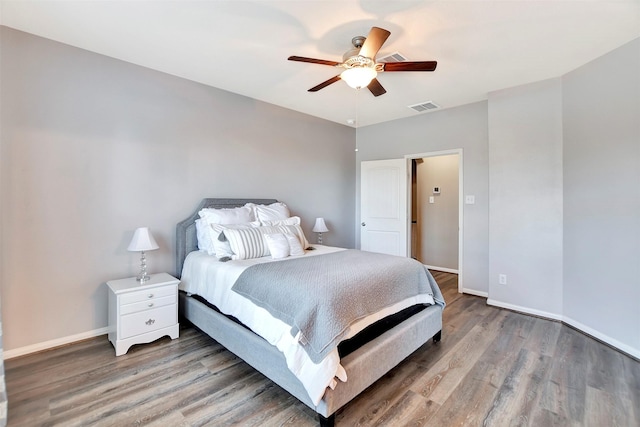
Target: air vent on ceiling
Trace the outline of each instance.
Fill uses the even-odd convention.
[[[402,55],[402,54],[398,52],[394,52],[394,53],[387,55],[383,57],[380,57],[375,60],[378,62],[389,63],[402,62],[407,60],[407,58]]]
[[[440,108],[439,106],[431,101],[427,101],[425,102],[408,106],[410,108],[418,112],[421,112],[428,111]]]

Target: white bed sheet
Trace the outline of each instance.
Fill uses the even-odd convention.
[[[185,260],[179,288],[187,293],[199,295],[219,309],[224,314],[233,316],[282,352],[289,368],[301,382],[315,406],[319,403],[327,387],[334,388],[337,383],[336,378],[342,381],[347,381],[347,375],[340,363],[337,348],[318,364],[311,361],[303,347],[298,342],[298,336],[294,337],[290,334],[291,326],[274,317],[266,310],[256,305],[230,289],[243,271],[251,265],[268,262],[278,262],[288,259],[274,260],[269,256],[255,259],[220,262],[216,257],[200,251],[195,251],[188,254]],[[433,298],[426,294],[409,298],[358,321],[351,327],[347,338],[353,336],[369,325],[382,318],[416,304],[434,304]],[[314,244],[315,250],[306,252],[305,256],[315,256],[340,251],[345,249]]]

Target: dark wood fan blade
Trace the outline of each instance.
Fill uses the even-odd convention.
[[[407,61],[405,62],[387,63],[383,63],[383,71],[387,72],[404,71],[434,71],[437,66],[437,61]]]
[[[341,64],[340,62],[326,60],[310,58],[297,56],[290,56],[287,60],[294,61],[312,63],[324,65],[335,66]]]
[[[342,80],[341,79],[340,75],[337,75],[314,87],[308,90],[310,92],[316,92],[323,88],[340,80]]]
[[[372,27],[360,51],[359,55],[369,58],[374,59],[379,50],[389,36],[390,32],[384,29],[377,27]]]
[[[374,78],[369,84],[367,87],[375,97],[382,95],[386,93],[386,91],[376,78]]]

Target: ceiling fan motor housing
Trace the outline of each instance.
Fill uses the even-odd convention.
[[[343,64],[340,65],[347,69],[354,68],[365,68],[363,67],[371,68],[375,68],[375,62],[371,59],[360,55],[356,55],[348,58],[344,60]]]
[[[352,43],[354,47],[347,51],[343,56],[343,62],[347,62],[349,58],[360,55],[359,54],[360,50],[362,47],[366,39],[366,37],[362,36],[357,36],[353,38],[352,39]]]

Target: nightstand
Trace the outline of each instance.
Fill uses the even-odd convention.
[[[178,310],[177,305],[179,280],[167,273],[151,274],[149,279],[142,284],[134,278],[115,280],[107,282],[109,293],[108,303],[109,331],[108,336],[110,342],[115,346],[116,356],[124,355],[132,345],[151,342],[166,335],[174,339],[179,337]]]

